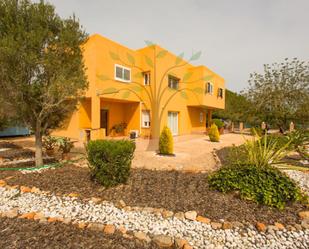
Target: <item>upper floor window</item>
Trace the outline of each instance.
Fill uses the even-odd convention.
[[[143,73],[144,85],[150,85],[150,72],[145,72]]]
[[[145,128],[149,128],[150,126],[150,111],[148,110],[143,110],[142,113],[142,127]]]
[[[172,89],[176,89],[176,91],[179,87],[179,81],[181,81],[177,78],[173,76],[169,75],[168,78],[168,87]]]
[[[126,82],[130,82],[131,80],[131,69],[126,67],[124,67],[120,65],[115,64],[115,79],[121,81]]]
[[[209,82],[207,82],[206,85],[205,93],[209,93],[209,94],[213,95],[213,84]]]
[[[220,88],[218,90],[218,97],[223,98],[223,90],[224,89]]]

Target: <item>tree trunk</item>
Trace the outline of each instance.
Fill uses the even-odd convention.
[[[40,166],[43,165],[42,150],[42,138],[41,127],[38,125],[37,125],[35,133],[35,164],[36,166]]]

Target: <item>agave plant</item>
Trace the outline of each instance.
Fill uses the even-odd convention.
[[[289,153],[289,147],[291,140],[284,144],[278,147],[278,139],[269,139],[266,133],[263,137],[252,137],[254,138],[246,141],[244,146],[247,156],[247,161],[246,163],[254,165],[263,167],[264,166],[276,164],[280,163],[283,158]]]

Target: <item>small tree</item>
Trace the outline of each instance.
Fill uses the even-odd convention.
[[[305,125],[309,123],[309,63],[304,61],[300,61],[296,58],[290,60],[286,58],[284,62],[280,63],[275,63],[271,65],[264,65],[264,73],[252,73],[249,80],[250,86],[245,92],[246,96],[253,104],[251,110],[253,114],[260,117],[260,120],[266,121],[267,123],[275,125],[278,127],[287,128],[290,121],[301,123]]]
[[[165,155],[172,155],[173,153],[173,137],[170,129],[166,126],[165,126],[162,131],[160,136],[159,143],[159,153]]]
[[[220,133],[219,135],[218,127],[216,126],[217,125],[213,123],[210,128],[209,131],[209,133],[208,134],[211,142],[219,142],[220,138]]]
[[[87,87],[87,80],[83,70],[85,70],[81,46],[86,41],[87,37],[74,16],[67,19],[62,19],[56,14],[53,6],[42,1],[38,3],[32,3],[27,0],[1,0],[0,6],[0,94],[3,94],[6,102],[14,111],[18,120],[33,130],[35,134],[36,158],[36,165],[42,165],[42,136],[51,129],[59,127],[62,123],[75,108],[79,98]]]

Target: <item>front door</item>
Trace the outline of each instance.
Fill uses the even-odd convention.
[[[168,112],[168,126],[170,129],[173,135],[178,135],[178,112]]]
[[[104,128],[105,130],[105,135],[107,136],[109,135],[108,128],[108,110],[102,109],[101,108],[100,117],[100,128]]]

